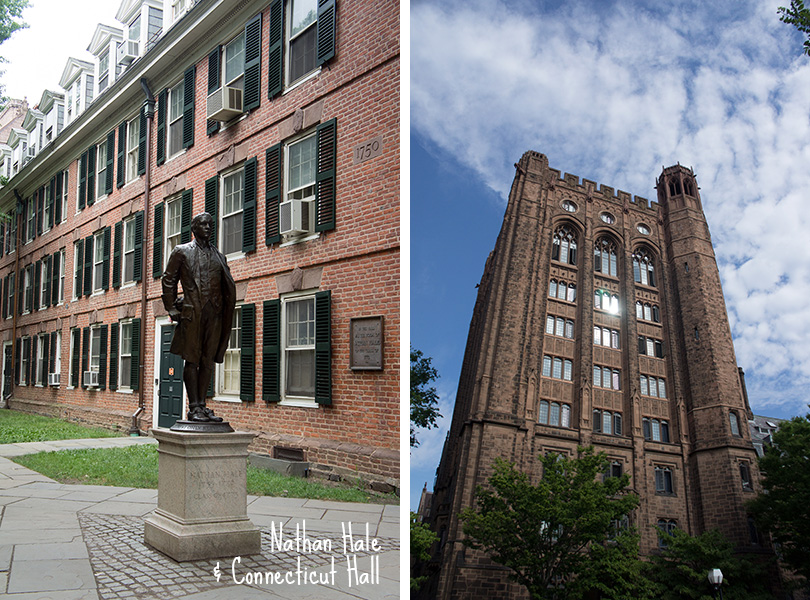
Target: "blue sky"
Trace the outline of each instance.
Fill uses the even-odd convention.
[[[695,169],[716,252],[739,365],[745,370],[750,402],[755,413],[784,418],[808,412],[810,376],[810,210],[810,58],[801,54],[802,35],[778,19],[778,1],[586,1],[414,0],[411,5],[410,35],[411,208],[410,316],[412,345],[431,357],[441,376],[437,384],[443,417],[440,428],[419,433],[422,445],[411,453],[411,507],[415,509],[424,482],[431,488],[452,411],[477,284],[498,233],[517,160],[530,148],[548,155],[551,167],[653,200],[655,180],[663,168],[679,162]]]

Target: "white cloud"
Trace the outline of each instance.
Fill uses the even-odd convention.
[[[800,56],[800,40],[790,26],[778,22],[775,2],[705,3],[675,2],[658,9],[658,3],[614,2],[608,10],[594,2],[569,2],[554,10],[514,10],[515,3],[482,0],[477,2],[416,3],[411,8],[411,123],[418,134],[478,174],[482,182],[505,198],[514,174],[513,163],[529,148],[548,154],[552,166],[654,200],[653,185],[661,168],[678,162],[695,168],[718,260],[739,364],[745,367],[753,409],[782,406],[797,414],[805,411],[810,370],[810,311],[807,307],[810,296],[810,210],[810,60]]]

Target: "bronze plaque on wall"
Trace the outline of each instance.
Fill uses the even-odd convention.
[[[350,320],[350,350],[351,358],[350,367],[354,370],[382,370],[383,322],[383,316],[356,318]]]

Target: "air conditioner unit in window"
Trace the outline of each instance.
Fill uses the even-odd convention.
[[[280,204],[280,233],[290,235],[310,233],[313,229],[314,219],[314,197],[303,199],[291,199]]]
[[[48,377],[48,385],[53,386],[59,386],[60,384],[61,374],[59,373],[50,373]]]
[[[224,122],[226,122],[242,114],[243,112],[243,91],[238,88],[224,86],[219,88],[207,97],[207,119]]]
[[[128,65],[136,59],[139,55],[139,45],[138,41],[127,40],[117,45],[116,62],[122,65]]]
[[[99,371],[85,371],[83,374],[83,385],[86,387],[97,387],[99,384]]]

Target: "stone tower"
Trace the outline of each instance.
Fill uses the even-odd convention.
[[[458,512],[473,503],[475,487],[486,482],[497,456],[540,478],[538,455],[556,451],[574,455],[578,445],[593,445],[611,458],[610,474],[630,473],[630,486],[641,498],[640,506],[629,519],[641,534],[641,552],[647,555],[662,543],[656,526],[666,530],[677,527],[694,534],[717,527],[741,549],[764,552],[742,505],[757,489],[756,457],[747,428],[748,409],[741,372],[737,366],[714,252],[693,171],[680,166],[666,168],[658,180],[658,203],[550,169],[546,156],[528,151],[518,163],[500,234],[485,266],[471,322],[453,417],[434,485],[432,524],[441,537],[437,557],[439,573],[424,590],[425,597],[456,598],[488,596],[525,598],[525,589],[508,581],[506,572],[482,553],[465,548]]]

